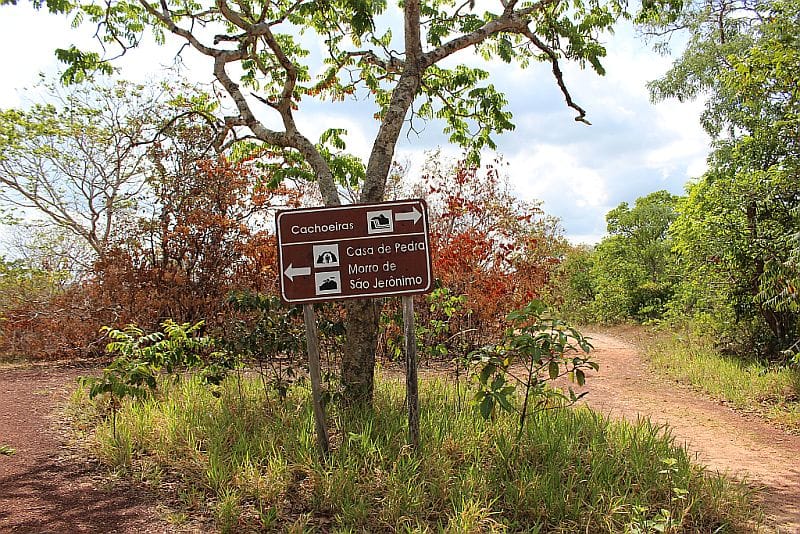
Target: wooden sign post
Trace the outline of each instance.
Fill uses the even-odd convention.
[[[305,304],[303,307],[306,332],[307,346],[309,365],[309,371],[312,387],[312,396],[313,410],[317,440],[320,457],[324,460],[327,456],[329,452],[329,440],[322,401],[321,371],[320,369],[319,346],[314,310],[312,304]]]
[[[418,388],[416,343],[413,300],[413,296],[403,296],[402,301],[404,328],[406,363],[406,392],[408,412],[408,422],[409,426],[408,439],[409,444],[416,450],[419,446],[419,405]]]
[[[280,211],[276,216],[281,298],[284,302],[303,305],[307,339],[316,431],[321,456],[327,455],[329,447],[325,416],[321,400],[321,377],[317,332],[312,303],[354,298],[401,296],[402,300],[407,367],[406,372],[407,399],[409,418],[409,445],[419,447],[419,414],[416,343],[414,323],[413,295],[430,292],[433,286],[427,206],[421,199],[380,203],[299,209]]]

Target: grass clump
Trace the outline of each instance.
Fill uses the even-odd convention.
[[[316,458],[313,420],[307,389],[290,388],[286,402],[266,398],[259,382],[231,377],[214,395],[195,378],[160,384],[159,394],[139,401],[126,401],[118,412],[116,437],[109,422],[98,418],[93,438],[105,463],[136,475],[168,477],[188,512],[212,515],[221,531],[440,532],[678,532],[690,531],[721,532],[743,530],[756,514],[747,489],[692,465],[684,449],[675,445],[667,430],[643,420],[636,424],[611,421],[585,408],[549,411],[532,416],[516,444],[516,418],[502,414],[487,423],[472,408],[459,409],[454,387],[440,380],[423,381],[421,389],[421,447],[418,452],[407,447],[403,384],[385,379],[377,383],[373,411],[328,409],[333,451],[325,463]],[[95,405],[84,396],[78,402],[83,413],[91,412]]]
[[[645,353],[652,364],[668,376],[678,381],[692,385],[707,394],[726,403],[739,410],[758,413],[779,425],[795,433],[800,432],[800,371],[796,368],[769,366],[760,361],[720,354],[711,341],[697,335],[676,333],[656,336],[645,343]]]

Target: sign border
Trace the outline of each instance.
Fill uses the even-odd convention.
[[[405,200],[387,201],[378,203],[352,204],[337,206],[325,206],[280,210],[276,214],[276,239],[278,250],[278,256],[280,299],[284,302],[290,304],[308,304],[320,302],[328,302],[340,300],[398,297],[419,294],[425,294],[432,290],[434,282],[432,268],[427,202],[423,199],[403,199]],[[302,243],[281,243],[280,220],[285,214],[315,213],[319,212],[370,208],[376,207],[399,206],[419,204],[422,208],[423,234],[425,241],[427,280],[427,285],[423,288],[387,292],[376,292],[353,295],[326,295],[304,298],[287,298],[284,291],[286,286],[284,281],[283,246],[292,246]],[[373,239],[390,238],[396,235],[388,233],[348,238],[344,240]],[[343,239],[321,239],[307,242],[310,243],[326,243],[341,242]]]

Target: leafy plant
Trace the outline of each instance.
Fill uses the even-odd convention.
[[[230,323],[221,341],[228,352],[236,355],[243,361],[257,365],[265,394],[268,388],[274,389],[282,400],[286,398],[287,392],[291,386],[305,377],[301,370],[305,365],[306,337],[301,308],[296,306],[287,307],[275,296],[240,290],[229,295],[228,301],[240,316]],[[317,326],[321,352],[328,358],[327,369],[333,368],[332,358],[341,353],[341,345],[344,334],[344,327],[337,308],[325,305],[318,305]],[[331,385],[334,379],[333,373],[326,371],[323,376],[328,384],[326,395],[333,395],[336,389]]]
[[[79,377],[79,383],[89,389],[89,399],[102,395],[109,395],[114,434],[116,437],[116,414],[122,400],[127,397],[142,398],[156,389],[157,382],[156,377],[162,370],[170,374],[175,374],[178,370],[200,366],[203,362],[203,355],[213,347],[213,338],[199,335],[204,322],[178,324],[171,320],[166,320],[162,325],[163,332],[146,333],[135,325],[128,325],[123,331],[105,326],[101,329],[112,340],[106,346],[106,354],[119,354],[99,377]]]
[[[474,399],[475,405],[485,419],[493,418],[497,409],[519,412],[517,442],[522,434],[531,407],[538,411],[552,407],[573,404],[586,393],[576,394],[570,386],[567,393],[550,386],[550,382],[567,375],[581,387],[585,382],[585,369],[599,370],[599,365],[590,359],[588,354],[592,347],[587,338],[560,319],[550,315],[545,305],[540,300],[534,300],[523,308],[510,313],[507,318],[510,325],[501,344],[484,347],[472,353],[478,386]],[[525,390],[521,408],[516,408],[516,393],[518,384]]]
[[[288,389],[298,378],[297,368],[304,349],[305,333],[302,320],[302,314],[299,307],[285,308],[278,297],[244,291],[230,294],[228,300],[235,310],[242,314],[230,327],[224,336],[222,342],[229,352],[237,354],[242,360],[257,364],[265,394],[269,387],[275,390],[281,399],[285,399]]]
[[[665,477],[671,493],[669,508],[660,507],[650,518],[650,510],[647,506],[635,505],[632,509],[632,522],[627,529],[630,534],[668,533],[682,531],[681,527],[684,523],[685,517],[691,505],[686,506],[689,490],[677,486],[676,480],[683,479],[679,460],[673,457],[661,458],[661,463],[664,467],[658,471],[659,475]]]
[[[10,456],[15,454],[17,450],[9,446],[2,444],[0,444],[0,455]]]
[[[472,314],[466,305],[467,295],[458,295],[446,287],[438,287],[425,296],[425,306],[415,312],[415,336],[422,357],[437,360],[447,359],[455,354],[463,354],[470,352],[458,346],[464,344],[467,331],[460,329],[465,318]],[[386,354],[391,359],[400,359],[403,353],[404,339],[401,327],[402,323],[402,311],[396,307],[386,307],[380,319],[384,329]]]
[[[427,320],[419,322],[416,327],[416,336],[423,355],[432,358],[444,358],[466,353],[462,345],[466,342],[468,331],[460,328],[471,313],[467,306],[467,295],[456,295],[444,286],[436,289],[426,297],[428,315]]]

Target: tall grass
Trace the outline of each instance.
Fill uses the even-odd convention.
[[[659,369],[671,378],[691,385],[739,410],[757,412],[792,431],[800,432],[800,370],[793,368],[767,366],[763,362],[720,354],[709,339],[686,333],[659,335],[645,342],[645,353],[649,360]]]
[[[306,389],[292,389],[286,402],[265,398],[260,383],[244,379],[237,385],[232,378],[215,395],[194,379],[162,384],[159,396],[125,406],[119,413],[116,439],[108,422],[98,418],[93,439],[103,460],[114,467],[176,487],[184,508],[213,515],[221,531],[444,532],[647,532],[663,527],[668,532],[689,531],[718,532],[749,530],[747,524],[756,514],[746,488],[706,473],[690,463],[685,450],[675,445],[667,431],[644,420],[635,425],[611,421],[587,409],[551,411],[531,418],[518,446],[515,442],[516,418],[503,416],[486,423],[469,408],[459,410],[454,387],[439,380],[424,381],[421,388],[421,448],[417,452],[407,447],[403,385],[389,380],[378,381],[373,411],[328,409],[333,451],[326,463],[316,457],[313,419]],[[98,407],[83,396],[75,397],[84,420]]]

